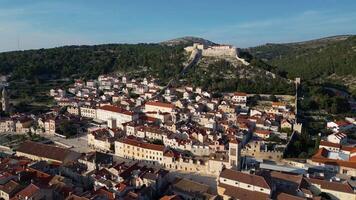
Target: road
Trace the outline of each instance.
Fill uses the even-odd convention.
[[[201,51],[197,50],[193,50],[191,54],[187,64],[184,67],[180,73],[176,76],[169,80],[169,81],[161,90],[158,94],[154,95],[151,99],[154,99],[161,95],[166,89],[170,87],[173,82],[177,80],[183,75],[185,74],[188,69],[196,64],[199,60],[201,56]]]

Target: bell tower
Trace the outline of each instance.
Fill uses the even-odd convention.
[[[240,170],[240,166],[241,152],[241,142],[236,138],[231,138],[229,142],[229,154],[228,152],[229,158],[229,163],[231,168],[236,170]]]

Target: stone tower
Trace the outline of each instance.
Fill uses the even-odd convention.
[[[228,152],[229,158],[229,164],[231,168],[236,170],[240,170],[240,166],[241,152],[241,143],[238,139],[234,138],[231,138],[229,142],[229,154]]]
[[[2,111],[7,112],[9,111],[9,100],[6,89],[5,88],[4,86],[2,92],[2,97],[1,101],[2,105]]]

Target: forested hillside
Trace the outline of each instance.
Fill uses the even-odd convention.
[[[269,44],[247,49],[252,55],[265,61],[269,64],[278,67],[279,69],[287,72],[289,78],[300,77],[304,79],[310,79],[335,74],[340,76],[351,75],[356,76],[356,36],[335,36],[311,41],[295,43],[279,44]]]
[[[30,80],[74,77],[91,78],[95,78],[99,75],[116,71],[144,71],[145,74],[159,76],[163,81],[181,71],[183,61],[186,59],[183,54],[182,47],[177,45],[173,47],[155,44],[139,44],[135,45],[127,44],[109,44],[107,45],[85,46],[70,46],[48,49],[33,50],[10,52],[0,54],[0,74],[7,74],[11,73],[13,79],[23,79]]]
[[[169,43],[159,44],[115,44],[88,46],[69,46],[47,49],[20,51],[0,53],[0,74],[12,74],[12,81],[20,81],[24,80],[28,83],[35,84],[37,89],[39,84],[47,84],[50,80],[82,78],[88,79],[95,78],[99,75],[115,72],[128,74],[136,76],[145,76],[149,75],[159,78],[162,85],[176,75],[182,70],[183,64],[188,59],[188,55],[185,55],[183,48],[186,42],[198,40],[201,41],[204,39],[188,38],[174,40],[174,46]],[[236,67],[228,62],[209,60],[205,65],[210,67],[204,67],[200,64],[189,70],[187,76],[186,80],[194,86],[199,86],[212,91],[220,92],[240,90],[252,93],[292,93],[291,84],[279,76],[275,79],[265,73],[269,71],[279,74],[277,68],[269,65],[257,59],[251,58],[251,65],[247,68],[243,66]],[[30,92],[25,92],[34,90],[30,88],[28,90],[19,92],[24,94],[14,96],[31,96]],[[246,74],[252,74],[254,77],[246,77]],[[224,76],[218,75],[222,73]]]
[[[187,73],[186,80],[192,85],[199,86],[211,91],[228,92],[241,91],[249,93],[257,93],[261,94],[265,93],[276,94],[294,94],[294,84],[290,82],[286,79],[277,75],[274,75],[269,71],[261,67],[256,67],[255,65],[245,66],[237,64],[231,60],[215,59],[203,58],[199,64]]]

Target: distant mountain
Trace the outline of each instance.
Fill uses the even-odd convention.
[[[213,42],[202,38],[197,37],[187,36],[188,37],[183,37],[169,40],[159,43],[161,44],[170,46],[183,45],[190,45],[194,43],[200,43],[206,45],[215,45],[217,44]]]
[[[297,50],[308,50],[312,49],[325,47],[329,45],[334,44],[347,39],[353,35],[340,35],[338,36],[334,36],[317,39],[299,42],[285,43],[268,43],[264,45],[256,46],[257,47],[248,48],[248,51],[253,55],[265,60],[270,60],[292,53]]]
[[[310,79],[324,77],[334,74],[341,76],[351,75],[356,76],[356,36],[350,35],[342,35],[301,42],[278,44],[267,44],[246,49],[253,57],[260,59],[271,65],[276,67],[288,73],[288,77],[292,78],[297,77],[301,77],[304,79]]]

